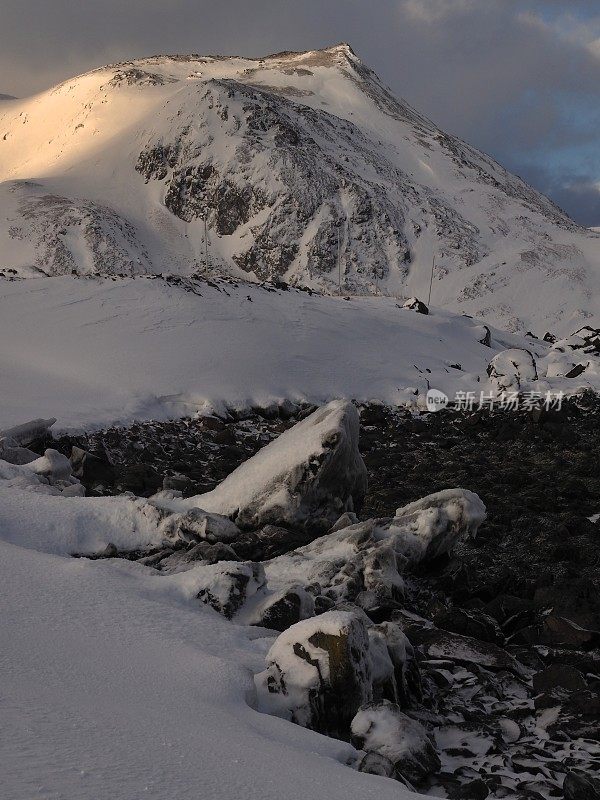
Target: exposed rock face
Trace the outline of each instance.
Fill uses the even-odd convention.
[[[382,757],[393,765],[392,777],[396,774],[414,784],[420,784],[428,777],[438,772],[441,766],[440,759],[426,730],[420,723],[402,713],[398,706],[384,699],[364,705],[351,722],[352,742],[358,748]],[[370,771],[371,761],[368,759],[359,766],[362,771]]]
[[[279,636],[267,655],[267,669],[255,677],[260,709],[289,719],[303,726],[336,736],[342,736],[347,732],[352,718],[360,706],[372,696],[368,632],[361,618],[349,612],[332,611],[296,624]]]
[[[351,511],[360,506],[367,487],[366,469],[358,449],[359,419],[357,410],[350,402],[339,400],[324,406],[286,432],[238,468],[214,492],[189,499],[186,504],[228,516],[242,529],[256,529],[270,523],[293,527],[305,527],[320,533],[328,529],[344,511]]]

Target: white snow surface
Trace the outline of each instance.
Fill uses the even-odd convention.
[[[140,419],[162,419],[289,400],[305,400],[318,404],[346,396],[361,401],[379,400],[391,404],[424,403],[428,385],[454,396],[456,392],[487,390],[487,366],[493,355],[512,347],[528,348],[543,362],[538,365],[539,380],[527,388],[576,391],[579,387],[600,386],[600,372],[594,363],[578,378],[545,377],[544,360],[553,352],[545,342],[491,330],[491,348],[480,344],[486,330],[480,322],[433,307],[428,317],[399,307],[394,298],[370,297],[348,299],[309,294],[295,290],[277,291],[253,284],[193,283],[199,295],[159,279],[137,278],[122,279],[57,277],[10,281],[0,279],[0,431],[38,417],[57,416],[53,430],[88,428]],[[573,350],[569,357],[579,361],[591,358]]]
[[[427,297],[434,256],[433,297],[437,305],[482,316],[503,329],[541,334],[548,328],[562,337],[586,322],[600,321],[600,235],[578,226],[547,199],[485,155],[445,132],[391,93],[346,44],[318,51],[280,54],[258,59],[214,56],[160,56],[108,66],[74,78],[33,97],[0,102],[0,270],[16,270],[20,275],[114,273],[227,274],[262,280],[275,277],[336,293],[340,276],[345,292]],[[207,222],[209,262],[205,259],[204,218]]]
[[[247,798],[251,800],[282,800],[361,797],[377,800],[407,796],[395,783],[354,771],[357,755],[351,746],[258,712],[252,676],[261,670],[275,634],[229,622],[196,599],[200,587],[219,587],[219,570],[242,565],[197,566],[179,574],[163,575],[141,564],[120,560],[72,559],[64,554],[83,549],[100,549],[110,541],[122,547],[147,544],[156,535],[158,516],[151,504],[128,497],[92,498],[54,496],[33,470],[0,462],[0,597],[4,619],[0,631],[0,705],[2,712],[0,763],[3,797],[20,800],[36,797],[52,800],[137,800],[141,797],[180,800]]]

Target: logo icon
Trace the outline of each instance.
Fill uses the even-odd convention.
[[[426,396],[426,400],[427,410],[431,412],[436,412],[445,408],[449,404],[449,399],[447,395],[439,390],[435,389],[429,389]]]

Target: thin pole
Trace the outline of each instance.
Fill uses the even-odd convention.
[[[341,297],[341,293],[342,295],[341,288],[341,264],[340,241],[340,230],[338,225],[337,232],[337,251],[338,273],[338,292]]]
[[[209,268],[208,253],[208,248],[207,225],[207,216],[205,212],[204,221],[204,232],[205,254],[205,268],[208,273]]]
[[[428,305],[429,307],[431,301],[432,287],[433,279],[435,264],[435,252],[432,257],[432,265],[430,283],[428,301]]]

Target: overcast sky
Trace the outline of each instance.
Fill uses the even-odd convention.
[[[583,225],[600,225],[600,9],[598,0],[337,0],[7,0],[0,0],[0,93],[22,96],[47,88],[62,79],[106,63],[160,53],[188,52],[257,55],[289,49],[306,51],[346,40],[393,90],[448,131],[458,135],[487,152],[553,198]]]

